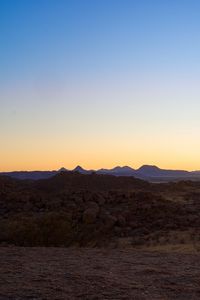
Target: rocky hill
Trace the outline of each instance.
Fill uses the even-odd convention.
[[[186,182],[154,184],[130,177],[118,177],[107,175],[98,175],[94,173],[86,175],[75,172],[62,172],[49,179],[34,181],[28,181],[15,180],[5,176],[0,177],[0,241],[1,245],[12,244],[23,246],[110,246],[116,247],[123,243],[136,247],[143,245],[156,245],[160,243],[167,243],[173,240],[182,243],[190,241],[198,244],[200,236],[199,232],[200,224],[200,182]]]

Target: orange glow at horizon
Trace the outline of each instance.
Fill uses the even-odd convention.
[[[181,146],[179,140],[177,146],[175,138],[169,145],[166,139],[160,139],[159,143],[155,144],[150,138],[145,140],[140,140],[140,143],[135,143],[129,140],[121,142],[108,140],[92,142],[90,141],[70,143],[62,144],[61,141],[56,143],[50,140],[43,143],[40,140],[40,144],[34,143],[19,143],[16,145],[8,145],[10,147],[1,149],[1,158],[0,171],[29,170],[56,170],[62,167],[69,169],[72,169],[79,165],[86,169],[112,168],[116,166],[123,166],[127,165],[135,169],[145,164],[154,165],[166,169],[174,169],[195,170],[200,169],[200,160],[198,165],[195,158],[198,157],[198,147],[194,147],[190,142],[187,146],[183,138]],[[176,150],[180,148],[180,152]]]

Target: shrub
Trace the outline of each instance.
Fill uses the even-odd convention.
[[[22,217],[15,217],[11,219],[7,220],[2,220],[0,223],[0,242],[12,243],[19,246],[69,246],[74,239],[75,233],[73,228],[72,223],[65,214],[47,213],[42,216]]]

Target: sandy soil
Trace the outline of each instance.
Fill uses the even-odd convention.
[[[81,249],[47,248],[36,248],[0,247],[0,300],[50,299],[91,299],[95,300],[100,299],[125,299],[144,300],[169,299],[184,300],[200,299],[200,254],[167,253],[151,252],[144,252],[132,250],[106,249]]]

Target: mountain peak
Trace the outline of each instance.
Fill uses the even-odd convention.
[[[79,165],[75,167],[73,171],[78,171],[76,172],[84,171],[86,171]]]
[[[154,165],[144,165],[142,166],[137,170],[140,171],[146,170],[145,171],[147,170],[151,170],[154,171],[152,170],[156,171],[161,169]]]
[[[140,174],[147,176],[157,176],[161,173],[159,172],[162,171],[161,169],[154,165],[144,165],[142,166],[136,171]]]
[[[83,174],[91,174],[92,172],[92,170],[87,170],[83,169],[79,164],[74,170],[71,171],[76,172]]]

